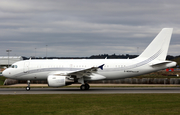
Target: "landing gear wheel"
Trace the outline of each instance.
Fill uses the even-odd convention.
[[[86,86],[84,84],[80,86],[81,91],[82,90],[85,90],[86,88]]]
[[[27,80],[27,85],[29,86],[26,87],[26,91],[29,91],[30,89],[30,80]]]
[[[80,87],[81,90],[89,90],[90,87],[89,84],[85,83],[87,84],[82,84]]]
[[[90,87],[89,84],[86,83],[85,85],[85,89],[88,90],[89,90]]]
[[[30,89],[31,88],[27,86],[26,89],[26,91],[29,91]]]

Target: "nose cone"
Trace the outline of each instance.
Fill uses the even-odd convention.
[[[9,77],[10,76],[10,72],[9,74],[8,69],[7,69],[3,71],[2,74],[4,77]]]

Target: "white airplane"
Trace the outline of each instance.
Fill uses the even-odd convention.
[[[110,80],[126,78],[137,76],[172,67],[176,66],[176,62],[170,61],[165,60],[167,55],[169,45],[173,29],[171,28],[165,28],[161,30],[161,31],[144,51],[143,53],[136,58],[132,59],[67,59],[37,60],[31,60],[20,61],[13,64],[2,73],[4,77],[19,80],[27,80],[27,85],[26,90],[29,91],[30,89],[30,80],[47,80],[49,87],[57,87],[69,85],[75,83],[81,83],[80,90],[88,90],[90,87],[87,81],[100,80]]]

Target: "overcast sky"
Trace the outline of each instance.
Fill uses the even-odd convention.
[[[0,0],[0,56],[6,56],[7,54],[6,50],[11,48],[12,52],[9,55],[26,56],[26,57],[33,56],[46,56],[46,47],[48,56],[58,56],[63,57],[70,56],[89,56],[99,54],[140,54],[161,30],[163,28],[170,27],[174,28],[171,42],[168,54],[176,56],[180,54],[179,50],[180,50],[180,0],[106,0]]]

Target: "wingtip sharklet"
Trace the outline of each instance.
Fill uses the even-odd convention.
[[[97,68],[101,68],[99,69],[103,70],[103,66],[106,64],[102,64],[102,65]]]

